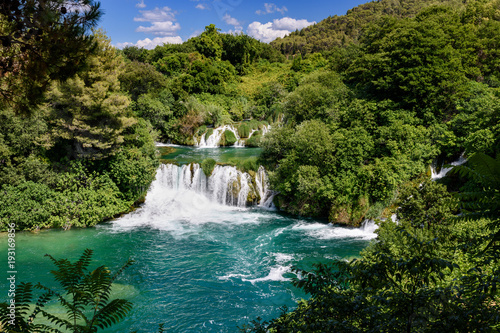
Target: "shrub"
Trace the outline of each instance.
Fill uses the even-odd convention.
[[[261,136],[261,131],[257,131],[253,133],[253,134],[250,138],[246,140],[245,145],[245,146],[250,147],[258,147],[261,141],[262,135]]]
[[[241,138],[248,138],[248,137],[250,133],[250,129],[248,125],[246,124],[241,124],[238,128],[238,133]]]
[[[197,134],[197,135],[201,137],[207,130],[207,127],[204,125],[203,125],[198,129]]]
[[[234,145],[237,141],[237,139],[235,135],[232,131],[226,129],[222,137],[221,142],[223,146],[229,146]]]
[[[210,158],[207,158],[202,161],[201,166],[203,170],[203,171],[207,177],[210,177],[216,164],[216,162],[214,159]]]

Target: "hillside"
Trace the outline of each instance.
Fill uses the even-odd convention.
[[[464,7],[464,1],[454,0],[380,0],[367,3],[354,8],[348,11],[346,15],[338,16],[331,16],[323,20],[316,24],[294,32],[283,38],[278,38],[270,43],[275,48],[287,56],[300,53],[304,56],[311,53],[327,51],[335,47],[340,47],[358,40],[363,28],[372,22],[384,16],[405,17],[412,17],[422,9],[429,6],[439,4],[451,4],[460,7]]]

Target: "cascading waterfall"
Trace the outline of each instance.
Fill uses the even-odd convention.
[[[157,172],[157,180],[160,184],[168,189],[175,190],[191,190],[204,195],[212,201],[220,204],[232,206],[245,207],[253,203],[257,203],[262,205],[269,200],[269,194],[265,169],[260,167],[253,182],[252,176],[246,172],[242,172],[231,166],[224,166],[216,165],[210,177],[207,178],[200,165],[196,163],[190,163],[192,164],[179,166],[172,164],[166,164],[161,166]]]
[[[256,185],[259,195],[261,199],[259,205],[260,206],[267,209],[274,209],[273,199],[276,193],[268,189],[269,186],[266,172],[263,166],[260,166],[256,174],[255,179]]]
[[[220,146],[220,141],[223,133],[227,130],[231,131],[235,136],[237,140],[233,147],[244,147],[245,145],[244,140],[242,140],[238,133],[237,129],[230,125],[224,125],[226,126],[219,127],[214,129],[212,134],[207,138],[205,133],[200,137],[199,142],[196,136],[193,136],[194,146],[201,148],[216,148]],[[271,129],[271,125],[267,125],[260,128],[262,135],[266,135]],[[248,138],[250,138],[256,130],[252,129],[250,133]]]
[[[236,147],[242,147],[244,146],[243,142],[239,136],[237,130],[233,126],[229,125],[224,126],[220,127],[214,129],[212,134],[206,139],[206,132],[200,137],[200,141],[198,142],[196,137],[193,138],[196,146],[202,148],[215,148],[220,146],[220,140],[223,133],[227,130],[231,131],[236,137],[237,141],[234,145]]]
[[[435,165],[431,165],[431,179],[434,180],[440,179],[446,176],[449,171],[453,169],[453,166],[456,166],[464,164],[468,160],[464,157],[463,153],[457,160],[451,163],[451,167],[447,167],[445,168],[443,164],[439,172],[437,172],[437,169]]]
[[[262,134],[263,136],[267,134],[271,129],[271,125],[267,125],[269,126],[263,126],[262,129]]]

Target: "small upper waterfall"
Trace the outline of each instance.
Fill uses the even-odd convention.
[[[225,205],[243,207],[249,206],[255,204],[264,205],[272,205],[272,196],[271,192],[268,188],[267,176],[264,168],[261,166],[253,178],[249,173],[237,170],[236,167],[216,165],[209,178],[207,177],[198,163],[192,163],[187,165],[178,166],[174,164],[167,164],[160,166],[157,172],[156,181],[159,185],[171,190],[191,190],[206,197],[216,203]]]
[[[193,138],[194,146],[201,148],[218,148],[221,144],[221,140],[222,136],[225,131],[229,131],[233,133],[237,141],[233,145],[233,147],[245,147],[245,140],[240,137],[238,131],[234,126],[230,125],[226,125],[214,129],[210,136],[206,137],[207,133],[202,134],[199,138],[195,135]],[[259,129],[251,129],[249,134],[248,139],[256,132],[260,130],[263,136],[267,134],[271,129],[271,125],[261,125]]]
[[[453,166],[456,166],[464,164],[468,160],[464,157],[463,153],[457,160],[451,163],[451,167],[444,167],[444,163],[441,167],[439,172],[437,172],[437,169],[435,165],[431,165],[431,179],[434,180],[440,179],[446,176],[446,175],[449,171],[453,169]]]
[[[212,134],[206,139],[206,132],[201,136],[199,142],[197,141],[196,137],[193,138],[196,146],[202,148],[215,148],[220,146],[220,142],[223,134],[227,129],[233,133],[237,140],[233,146],[238,147],[242,147],[245,145],[239,136],[238,132],[233,126],[229,125],[224,126],[220,127],[214,129]]]

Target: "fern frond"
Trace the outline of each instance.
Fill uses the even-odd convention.
[[[125,264],[113,275],[112,280],[113,281],[127,268],[131,266],[135,261],[133,259],[129,258]]]
[[[123,319],[132,308],[132,303],[126,300],[120,299],[115,299],[98,311],[93,320],[93,325],[94,325],[100,328],[106,328],[118,322]]]
[[[63,319],[60,318],[45,311],[46,310],[41,310],[42,315],[48,319],[50,323],[52,323],[56,325],[57,327],[67,329],[65,330],[70,330],[73,328],[73,324],[67,320]]]

